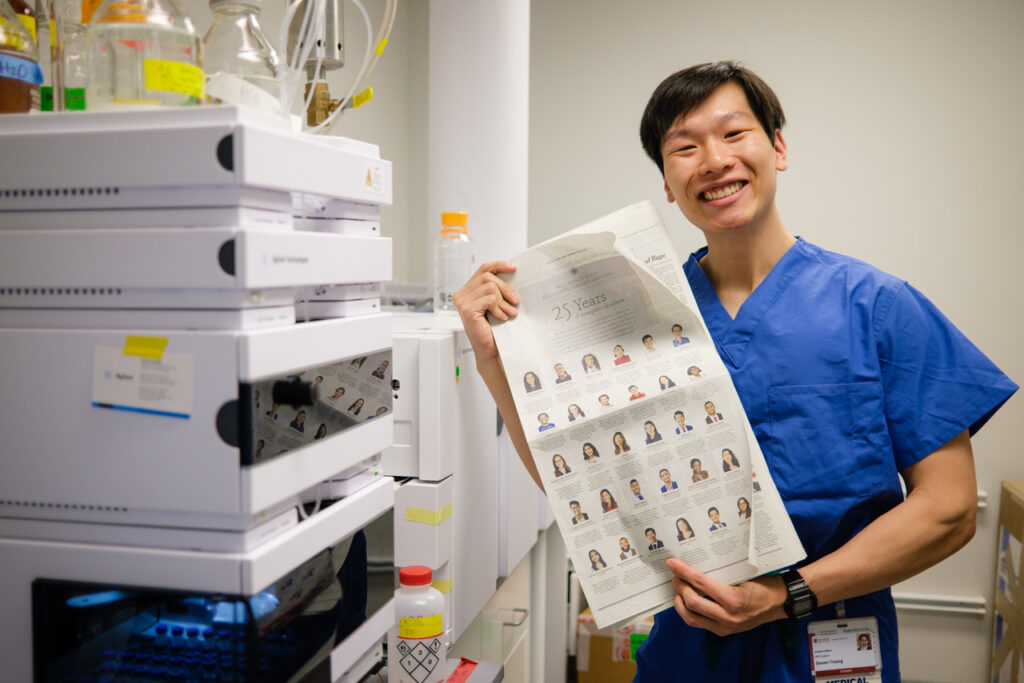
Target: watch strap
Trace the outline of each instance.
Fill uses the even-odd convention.
[[[818,603],[817,598],[798,571],[794,569],[788,569],[781,574],[787,589],[788,594],[783,606],[788,618],[796,620],[808,617],[817,609]]]

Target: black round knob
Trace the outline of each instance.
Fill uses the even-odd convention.
[[[317,399],[317,387],[312,383],[295,379],[291,381],[281,380],[275,382],[272,388],[272,399],[274,403],[290,406],[294,408],[313,405]]]

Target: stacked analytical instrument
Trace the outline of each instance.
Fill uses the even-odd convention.
[[[5,393],[0,409],[0,603],[6,625],[0,647],[5,679],[22,681],[297,680],[329,657],[332,679],[357,680],[380,655],[382,638],[393,621],[393,580],[382,596],[366,596],[366,544],[357,532],[393,506],[393,480],[378,475],[322,485],[361,468],[392,443],[391,317],[379,311],[378,282],[391,279],[391,242],[380,235],[380,207],[392,202],[391,167],[374,144],[296,134],[281,120],[234,107],[210,106],[49,116],[8,115],[0,136],[0,314],[0,375]]]

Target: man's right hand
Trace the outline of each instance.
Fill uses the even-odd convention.
[[[483,264],[463,287],[453,294],[452,300],[461,318],[463,326],[473,347],[478,366],[496,361],[498,357],[498,351],[486,315],[489,311],[497,319],[505,321],[518,314],[516,307],[520,302],[520,298],[513,287],[498,277],[497,273],[507,273],[516,271],[516,265],[506,261],[496,261]]]

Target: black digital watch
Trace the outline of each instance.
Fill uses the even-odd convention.
[[[780,575],[784,581],[787,589],[788,595],[783,607],[786,614],[792,621],[808,617],[817,609],[818,603],[817,598],[798,571],[794,569],[788,569]]]

